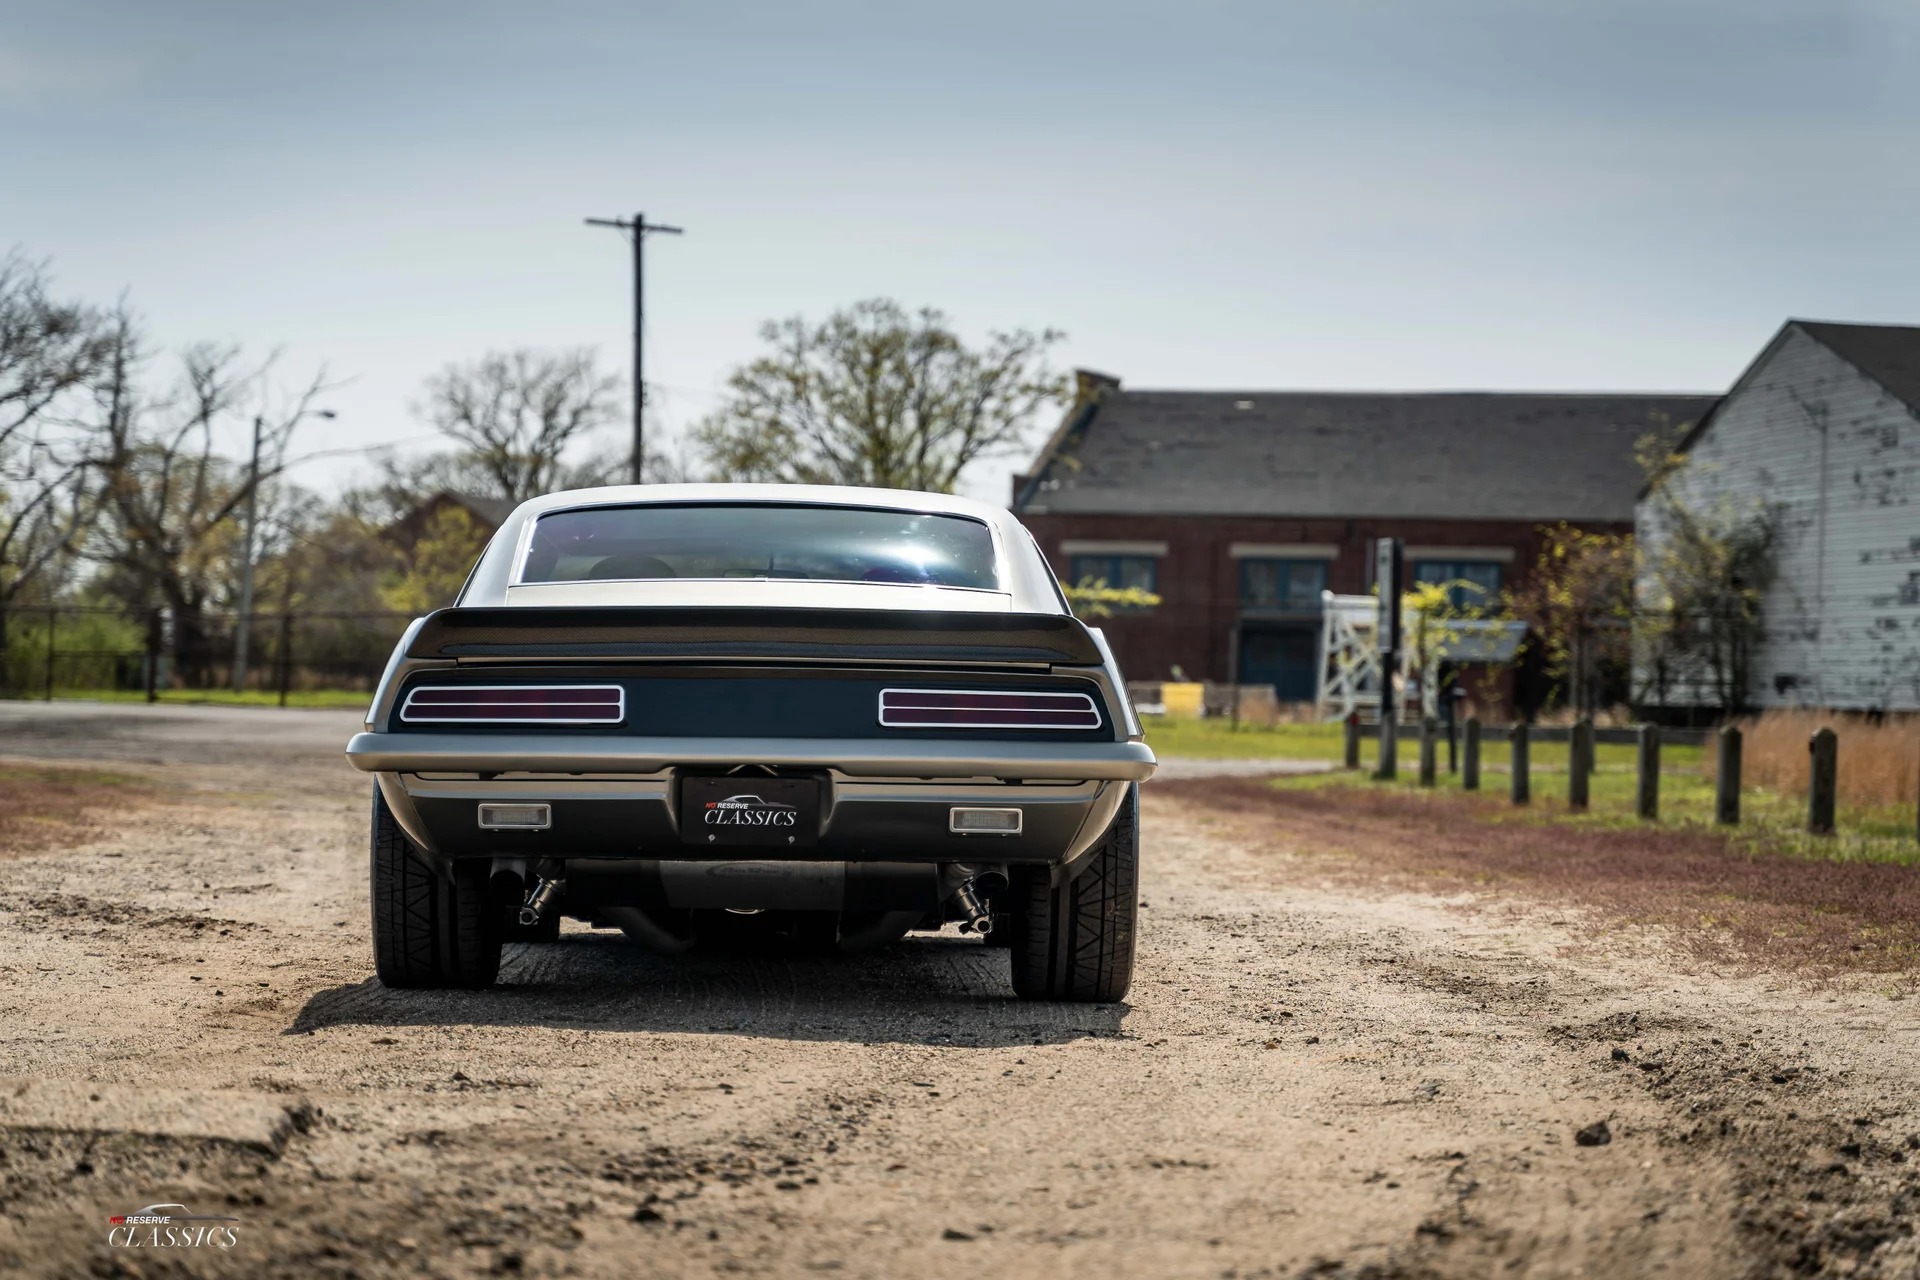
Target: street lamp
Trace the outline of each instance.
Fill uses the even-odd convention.
[[[232,673],[232,688],[237,693],[243,692],[248,670],[251,616],[253,600],[258,488],[261,480],[260,461],[264,429],[264,415],[256,415],[254,420],[247,495],[240,599],[235,631],[235,646]],[[304,411],[294,417],[295,425],[303,415],[331,420],[338,416],[331,409]]]

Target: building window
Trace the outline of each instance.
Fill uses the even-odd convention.
[[[1099,582],[1113,589],[1135,588],[1157,594],[1157,558],[1149,555],[1104,554],[1074,554],[1069,561],[1069,583],[1073,586]]]
[[[1240,561],[1240,601],[1244,608],[1298,611],[1319,611],[1320,596],[1326,585],[1326,566],[1325,561],[1245,558]]]
[[[1450,583],[1449,598],[1455,608],[1484,608],[1495,603],[1502,587],[1502,567],[1499,563],[1482,561],[1420,560],[1413,565],[1413,581],[1420,583]]]

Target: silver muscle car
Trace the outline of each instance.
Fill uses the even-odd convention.
[[[744,928],[780,933],[801,944],[851,951],[953,923],[1010,952],[1013,989],[1025,998],[1114,1001],[1129,987],[1137,910],[1137,786],[1156,766],[1103,636],[1075,618],[1031,535],[1006,511],[963,499],[903,491],[774,485],[655,485],[562,492],[521,504],[494,535],[453,606],[415,621],[398,644],[347,758],[374,777],[371,864],[375,964],[381,981],[395,987],[484,987],[495,980],[503,941],[554,940],[562,915],[621,930],[646,947],[669,952]]]

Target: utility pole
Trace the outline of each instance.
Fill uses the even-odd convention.
[[[261,454],[265,424],[263,414],[254,417],[247,493],[239,610],[235,626],[232,686],[235,693],[244,692],[249,663],[250,629],[253,600],[258,494],[261,478]],[[333,410],[313,410],[315,416],[331,420],[336,416]]]
[[[633,291],[634,313],[633,338],[633,446],[630,467],[630,483],[639,484],[643,478],[644,415],[646,402],[646,384],[644,378],[644,239],[650,233],[682,235],[683,228],[647,222],[644,213],[636,213],[631,220],[590,218],[584,220],[587,225],[615,228],[629,233],[633,250]]]

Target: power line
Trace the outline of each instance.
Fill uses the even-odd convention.
[[[634,268],[633,391],[633,446],[630,470],[632,484],[641,484],[643,475],[644,417],[646,398],[646,384],[644,378],[644,239],[650,233],[681,235],[684,231],[679,227],[647,223],[644,213],[636,213],[631,220],[590,218],[584,220],[587,225],[615,228],[628,233],[632,244]]]

